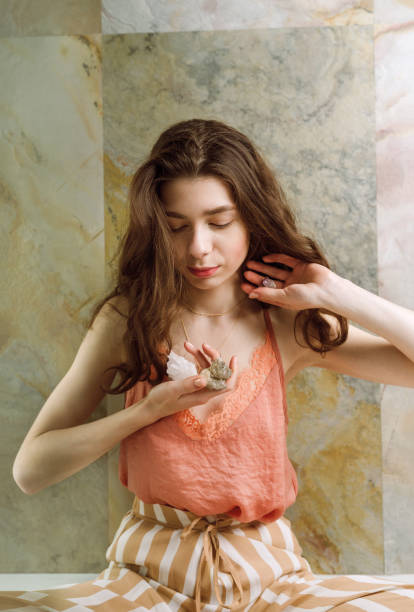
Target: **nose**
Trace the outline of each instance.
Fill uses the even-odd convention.
[[[200,260],[210,252],[212,248],[212,242],[210,233],[208,229],[200,226],[199,228],[194,228],[193,233],[192,231],[189,247],[189,252],[192,258],[196,260]]]

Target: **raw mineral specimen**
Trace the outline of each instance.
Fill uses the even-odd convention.
[[[167,375],[173,380],[181,380],[186,378],[197,374],[197,369],[195,364],[187,359],[177,354],[173,351],[171,351],[168,358],[167,365]]]
[[[215,359],[211,364],[209,368],[206,368],[200,372],[200,375],[204,376],[207,381],[206,388],[212,390],[221,390],[226,388],[226,380],[232,375],[232,370],[226,365],[224,361],[220,359]]]
[[[210,366],[210,372],[213,378],[219,379],[223,379],[227,380],[231,376],[232,372],[230,368],[226,365],[224,361],[220,359],[215,359],[217,360],[213,360]]]

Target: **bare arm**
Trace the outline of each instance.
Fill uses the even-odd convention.
[[[32,439],[24,457],[21,462],[16,460],[13,469],[14,478],[21,489],[28,494],[33,494],[65,479],[81,470],[106,453],[124,438],[136,431],[154,422],[154,412],[147,411],[145,399],[140,401],[119,412],[92,422],[79,425],[74,427],[55,430],[46,432]]]
[[[18,451],[13,467],[13,476],[19,487],[27,494],[33,494],[61,481],[82,469],[106,453],[120,441],[134,432],[168,415],[206,402],[217,395],[229,392],[233,386],[237,373],[235,356],[230,363],[234,375],[227,381],[227,390],[213,391],[205,389],[206,380],[202,379],[201,385],[195,386],[195,376],[178,381],[168,381],[155,386],[142,400],[116,413],[92,422],[85,422],[105,395],[99,385],[111,386],[115,372],[104,373],[106,369],[125,360],[123,345],[123,334],[126,324],[120,315],[114,314],[110,308],[103,307],[92,327],[87,333],[69,370],[53,391],[43,406]],[[213,349],[207,352],[210,359],[216,358],[219,354]],[[209,361],[204,357],[202,362],[205,366]]]
[[[33,494],[73,474],[97,459],[114,446],[119,440],[148,423],[141,406],[135,404],[128,409],[93,422],[86,422],[105,396],[100,385],[111,385],[115,375],[114,371],[105,372],[106,368],[119,364],[123,359],[123,334],[126,324],[123,318],[106,304],[98,314],[91,328],[87,332],[79,348],[71,367],[49,396],[39,412],[24,440],[16,456],[13,467],[13,476],[20,489],[29,494]],[[113,300],[116,306],[120,307],[119,300]]]
[[[14,463],[14,476],[21,489],[28,494],[33,494],[65,479],[81,470],[106,453],[124,438],[136,431],[154,422],[154,412],[146,410],[145,398],[140,401],[119,412],[92,422],[79,425],[74,427],[45,432],[32,440],[28,449],[23,463],[24,469],[20,471],[19,461]]]
[[[251,296],[267,303],[296,311],[312,308],[321,308],[334,312],[355,322],[369,331],[363,331],[350,324],[348,337],[344,343],[329,350],[324,359],[314,351],[305,353],[300,365],[301,367],[316,366],[368,380],[386,384],[410,387],[414,388],[414,311],[391,302],[364,289],[335,273],[326,267],[316,263],[309,263],[283,253],[272,253],[262,257],[264,262],[248,261],[247,266],[252,269],[245,272],[245,277],[253,284],[243,283],[242,288]],[[277,279],[282,286],[269,288],[261,285],[263,273]],[[269,266],[270,263],[289,265],[290,271]],[[337,318],[326,315],[328,321],[332,319],[333,326],[337,326]],[[262,274],[257,274],[252,270],[256,270]]]

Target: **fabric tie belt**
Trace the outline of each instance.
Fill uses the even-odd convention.
[[[199,531],[204,531],[203,538],[203,549],[197,573],[195,592],[196,606],[196,612],[201,612],[201,579],[203,562],[213,569],[214,573],[214,588],[218,603],[223,607],[230,607],[221,600],[218,583],[218,569],[221,556],[224,569],[231,575],[236,586],[239,592],[238,598],[231,604],[230,609],[237,608],[242,602],[243,592],[241,582],[235,566],[226,553],[220,549],[218,535],[218,531],[232,525],[234,522],[232,518],[216,518],[214,523],[210,523],[201,516],[196,518],[188,525],[184,528],[180,538],[185,539],[193,529]]]

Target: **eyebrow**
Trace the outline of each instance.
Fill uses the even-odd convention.
[[[224,205],[213,209],[211,209],[204,211],[203,216],[206,216],[222,212],[228,211],[235,210],[235,206],[228,206]],[[172,212],[166,211],[165,211],[167,216],[176,218],[185,219],[185,215],[183,215],[179,213],[171,211]]]

